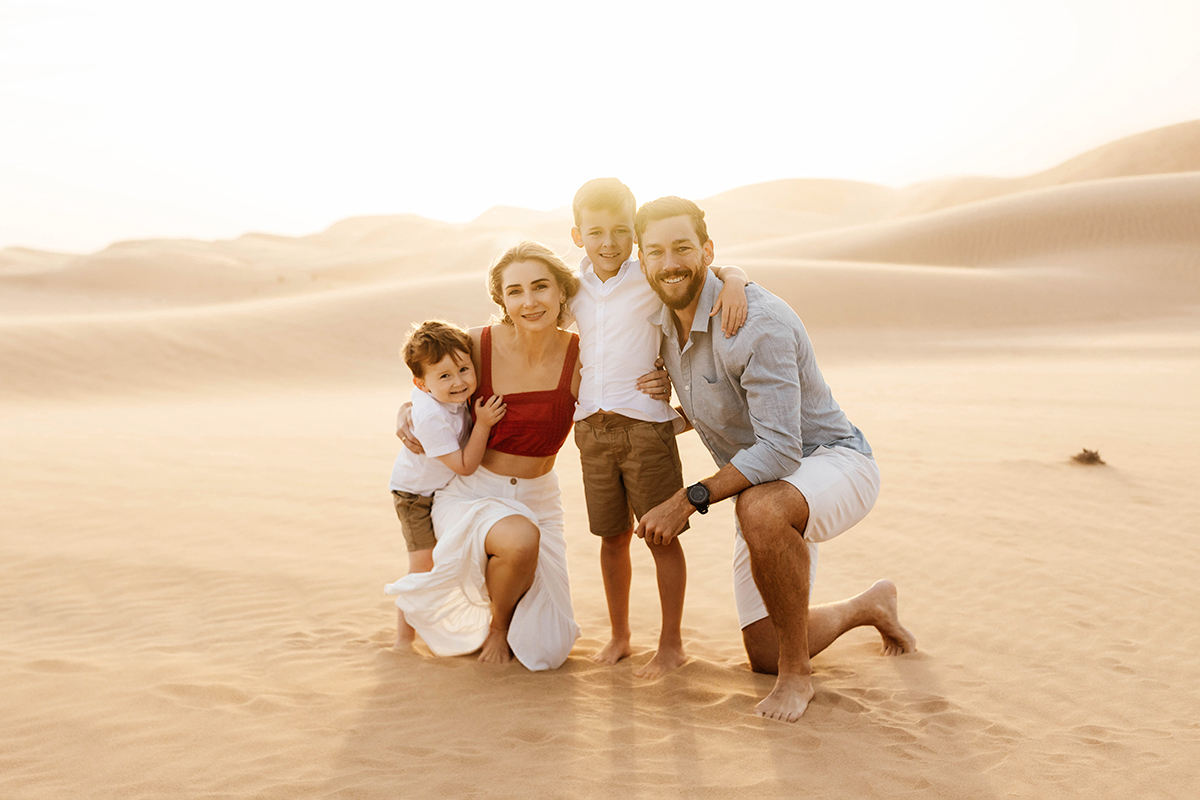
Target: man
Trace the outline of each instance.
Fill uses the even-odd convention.
[[[893,655],[915,651],[915,639],[898,621],[895,585],[883,580],[852,599],[809,609],[808,600],[816,563],[817,545],[845,531],[865,517],[878,497],[879,472],[862,432],[851,424],[835,401],[816,364],[812,347],[801,321],[787,304],[754,284],[747,286],[748,318],[740,332],[727,338],[714,329],[709,313],[722,283],[709,269],[715,255],[702,212],[693,202],[668,196],[641,206],[634,221],[642,271],[666,307],[657,321],[663,332],[661,353],[684,412],[721,469],[713,475],[676,493],[642,517],[636,535],[657,543],[671,542],[693,512],[706,513],[710,503],[736,496],[735,591],[745,647],[753,670],[778,675],[774,689],[755,709],[755,714],[791,723],[801,717],[813,695],[810,658],[851,628],[869,624],[880,630],[885,654]]]

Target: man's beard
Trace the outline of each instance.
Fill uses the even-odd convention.
[[[673,310],[681,310],[691,304],[697,295],[703,283],[703,275],[698,272],[692,272],[685,289],[682,294],[674,297],[668,297],[660,283],[661,279],[665,277],[675,277],[679,272],[668,274],[659,274],[651,284],[655,292],[667,307]]]

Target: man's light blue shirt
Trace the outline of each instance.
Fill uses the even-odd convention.
[[[755,284],[747,285],[748,317],[736,336],[726,338],[717,319],[709,316],[723,284],[710,269],[700,295],[688,342],[681,350],[672,311],[665,307],[650,319],[663,330],[661,353],[683,411],[720,467],[730,463],[754,485],[782,479],[796,471],[802,459],[821,446],[846,447],[869,456],[873,453],[861,431],[851,423],[833,397],[818,367],[812,345],[799,317],[785,302]]]

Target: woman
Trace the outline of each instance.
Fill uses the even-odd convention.
[[[531,671],[561,666],[579,635],[570,599],[560,491],[552,466],[570,430],[580,379],[577,336],[559,327],[566,313],[566,304],[579,288],[578,278],[551,250],[535,242],[524,242],[506,251],[489,270],[490,296],[505,311],[501,323],[470,330],[481,396],[501,395],[508,408],[505,418],[492,429],[481,467],[471,476],[459,476],[435,494],[432,515],[437,537],[432,572],[410,574],[385,588],[423,639],[437,655],[460,655],[480,649],[480,662],[507,662],[514,656]]]

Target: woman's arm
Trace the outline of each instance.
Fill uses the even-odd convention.
[[[416,439],[411,426],[412,403],[407,401],[398,409],[396,421],[396,435],[409,450],[419,455],[424,454],[424,449],[420,442]]]
[[[672,388],[669,375],[663,367],[662,359],[658,358],[655,363],[656,370],[641,376],[637,379],[636,388],[654,399],[669,402]]]

